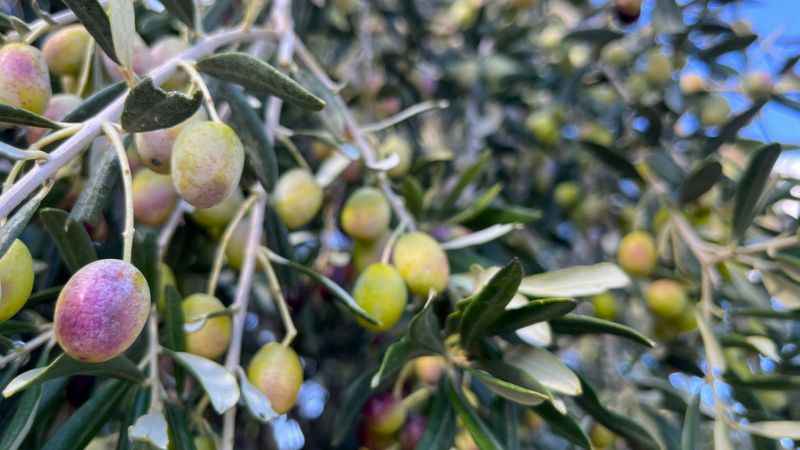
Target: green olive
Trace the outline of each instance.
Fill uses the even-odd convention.
[[[654,314],[661,318],[668,319],[676,318],[686,309],[688,302],[686,294],[683,286],[674,280],[664,279],[660,279],[650,284],[647,289],[645,295],[648,307]]]
[[[231,320],[229,316],[223,315],[207,319],[199,330],[185,333],[186,351],[210,359],[216,359],[226,352],[231,336]],[[198,293],[188,297],[181,303],[185,324],[201,319],[206,314],[224,310],[225,306],[215,297],[205,294]]]
[[[366,312],[379,321],[381,325],[373,325],[362,319],[358,319],[359,324],[371,331],[380,332],[390,329],[397,323],[402,316],[407,302],[408,293],[403,279],[393,266],[383,263],[375,263],[366,268],[356,281],[353,292],[353,296],[356,301]]]
[[[296,401],[299,390],[303,382],[303,370],[298,355],[290,348],[275,342],[271,342],[263,346],[251,359],[247,372],[249,381],[266,395],[270,401],[273,410],[279,414],[284,414],[292,408]]]
[[[364,187],[355,191],[348,199],[344,205],[341,215],[341,225],[345,232],[350,236],[356,239],[370,241],[374,240],[386,233],[388,229],[391,217],[391,210],[388,202],[380,190],[370,187]]]
[[[289,229],[297,229],[309,223],[317,214],[322,204],[323,192],[321,187],[311,173],[302,169],[293,169],[283,174],[277,182],[273,195],[273,204],[278,215]]]
[[[441,292],[446,288],[449,280],[450,271],[447,256],[439,244],[430,236],[421,232],[413,232],[401,236],[397,241],[393,250],[393,264],[413,294],[427,296],[431,290]]]
[[[33,264],[33,259],[26,245],[21,241],[17,239],[0,259],[0,323],[14,316],[25,305],[32,291],[34,279]]]
[[[627,272],[633,275],[644,277],[650,274],[654,268],[657,262],[657,255],[655,243],[651,235],[644,231],[634,231],[625,236],[620,243],[617,254],[617,260],[621,267]]]
[[[91,42],[91,36],[82,25],[71,25],[60,29],[47,38],[42,48],[42,52],[49,69],[54,73],[58,75],[66,75],[77,76],[82,68],[86,55],[87,47]]]
[[[412,149],[409,143],[399,135],[395,134],[390,134],[381,144],[378,148],[378,153],[382,160],[389,157],[393,154],[396,154],[398,158],[398,164],[388,171],[388,175],[394,178],[403,176],[407,174],[411,166],[412,160]]]
[[[609,292],[604,292],[604,293],[596,295],[592,297],[592,302],[596,317],[606,320],[615,320],[617,313],[617,303],[614,295]]]

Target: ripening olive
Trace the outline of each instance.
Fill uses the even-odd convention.
[[[148,169],[141,169],[133,178],[132,188],[133,194],[134,216],[138,222],[151,226],[157,226],[162,224],[167,220],[174,209],[177,202],[177,196],[170,176],[156,173]]]
[[[70,94],[57,94],[51,98],[43,116],[54,121],[60,121],[69,113],[80,105],[82,101],[80,97]],[[29,144],[32,144],[40,139],[49,130],[44,128],[32,127],[26,127],[26,139]]]
[[[353,296],[357,303],[370,315],[379,321],[381,325],[374,325],[359,318],[358,323],[369,330],[375,332],[385,331],[393,327],[400,319],[406,305],[408,293],[403,279],[393,266],[383,263],[375,263],[366,268],[356,281],[353,292]]]
[[[196,450],[216,450],[216,444],[214,440],[211,436],[203,434],[205,435],[199,435],[195,436],[193,440],[194,444]]]
[[[162,313],[166,311],[166,289],[171,286],[177,290],[177,282],[174,274],[171,268],[165,263],[161,262],[159,265],[160,276],[159,281],[160,287],[158,291],[157,304],[158,310]]]
[[[154,43],[150,51],[150,61],[151,67],[156,67],[162,65],[188,48],[188,43],[179,37],[173,36],[168,36]],[[170,78],[161,84],[162,89],[173,90],[181,89],[188,83],[189,77],[183,70],[177,70]]]
[[[355,240],[353,245],[352,258],[353,267],[356,274],[360,274],[369,266],[380,261],[384,248],[388,241],[389,237],[389,233],[387,233],[377,239],[369,241]]]
[[[131,38],[133,42],[133,58],[131,63],[133,71],[138,75],[143,75],[153,68],[150,54],[150,50],[145,42],[138,34],[134,34]],[[119,81],[123,79],[122,72],[119,66],[107,55],[103,51],[102,55],[103,63],[109,76],[115,81]]]
[[[742,82],[742,86],[744,93],[754,100],[760,100],[768,98],[772,94],[773,88],[773,82],[771,77],[768,73],[761,71],[755,71],[745,75]]]
[[[316,215],[322,205],[323,195],[322,188],[311,173],[302,169],[292,169],[281,176],[276,184],[273,195],[273,205],[278,215],[289,229],[297,229],[309,223]]]
[[[45,42],[42,48],[42,52],[48,67],[53,73],[63,76],[78,76],[83,65],[86,55],[87,47],[91,42],[91,37],[84,27],[76,24],[64,27],[52,34]]]
[[[673,321],[676,328],[680,333],[687,333],[696,330],[698,326],[697,321],[695,314],[695,309],[692,305],[688,305]]]
[[[570,209],[575,206],[579,199],[581,192],[580,186],[574,182],[562,182],[557,184],[554,191],[554,199],[556,204],[563,209]]]
[[[461,29],[469,28],[475,21],[481,8],[481,0],[455,0],[450,6],[447,12],[447,18],[449,22]]]
[[[614,141],[614,136],[608,128],[597,123],[591,122],[581,127],[580,134],[580,138],[585,141],[608,147],[612,145]]]
[[[625,271],[633,275],[643,277],[649,275],[655,267],[657,260],[657,255],[655,243],[650,234],[644,231],[635,231],[626,235],[622,240],[618,248],[617,257],[618,262]]]
[[[411,166],[412,158],[412,149],[409,143],[399,135],[395,134],[391,134],[387,136],[378,149],[378,153],[381,159],[389,158],[394,153],[398,158],[398,164],[396,165],[387,172],[390,177],[401,177],[408,173]]]
[[[707,127],[724,125],[723,124],[728,120],[731,110],[727,100],[719,95],[716,94],[710,95],[702,102],[700,113],[700,119],[702,124]]]
[[[609,292],[605,292],[600,294],[599,294],[592,297],[592,302],[596,317],[606,320],[614,320],[617,314],[617,304],[614,295]]]
[[[561,127],[560,122],[554,113],[550,111],[535,111],[529,115],[525,122],[527,127],[541,144],[547,146],[553,146],[558,143],[561,133]]]
[[[237,225],[225,249],[225,255],[228,265],[237,270],[241,269],[244,259],[246,251],[246,246],[249,238],[250,222],[249,216],[245,216]],[[262,233],[262,243],[264,239],[264,237]]]
[[[147,319],[150,307],[150,292],[146,279],[137,268],[125,261],[113,259],[106,259],[93,262],[83,267],[71,277],[63,288],[57,300],[54,315],[54,332],[57,341],[67,355],[81,361],[95,363],[105,361],[115,357],[127,350],[141,332]]]
[[[617,42],[611,42],[604,47],[601,53],[601,59],[608,64],[615,67],[621,67],[629,63],[632,57],[632,52],[621,43]]]
[[[599,450],[603,450],[609,448],[613,444],[615,440],[615,436],[612,432],[602,425],[595,423],[592,427],[590,433],[590,438],[593,446]]]
[[[209,229],[217,229],[226,226],[236,213],[243,202],[244,198],[239,188],[233,190],[232,194],[216,205],[209,208],[199,209],[195,209],[192,216],[195,221],[202,226]]]
[[[204,109],[200,108],[195,114],[183,122],[170,128],[162,129],[136,134],[135,140],[138,154],[142,161],[142,163],[157,173],[166,174],[170,173],[172,151],[177,138],[183,129],[190,124],[206,121],[207,117]]]
[[[388,392],[371,397],[364,406],[362,413],[365,423],[371,432],[383,435],[388,435],[393,434],[401,428],[406,421],[407,409],[403,404],[402,400],[395,397],[392,392]]]
[[[296,401],[298,393],[303,381],[303,370],[298,355],[290,348],[275,342],[271,342],[263,346],[254,356],[251,360],[248,369],[248,380],[266,395],[270,401],[273,410],[279,414],[283,414],[290,410]]]
[[[241,142],[233,129],[223,123],[208,121],[191,123],[183,128],[175,141],[171,158],[171,171],[173,183],[179,195],[196,208],[209,208],[219,203],[231,194],[238,186],[244,166],[244,150]]]
[[[402,450],[415,450],[426,430],[427,421],[425,417],[417,414],[411,414],[408,417],[404,426],[399,435],[399,439]]]
[[[215,359],[224,354],[228,347],[231,335],[231,320],[229,316],[223,315],[207,319],[199,330],[185,333],[186,351],[210,359]],[[216,298],[206,294],[199,293],[188,296],[181,304],[184,318],[184,324],[199,320],[206,314],[224,310],[225,306]]]
[[[391,210],[387,200],[380,190],[370,187],[362,187],[351,194],[345,203],[341,215],[341,224],[344,231],[350,236],[356,239],[369,241],[374,240],[386,233],[388,229],[391,217]]]
[[[686,95],[694,95],[705,91],[706,87],[705,79],[698,74],[694,73],[688,73],[681,76],[680,81],[680,87],[682,92]]]
[[[419,232],[413,232],[401,236],[397,241],[393,250],[393,263],[412,293],[422,296],[427,296],[430,290],[441,292],[447,287],[450,271],[447,256],[437,241],[425,233]]]
[[[5,104],[39,114],[43,114],[46,109],[52,94],[49,72],[41,51],[32,46],[20,43],[10,43],[0,47],[0,103]]]
[[[0,323],[14,316],[24,305],[27,301],[33,288],[34,275],[33,268],[33,259],[26,245],[21,241],[17,239],[11,245],[4,255],[0,259]]]
[[[639,17],[641,13],[641,8],[642,0],[614,0],[614,8],[616,15],[620,22],[627,24],[635,22]]]
[[[652,50],[647,56],[645,74],[647,81],[654,85],[659,86],[666,84],[671,79],[673,67],[669,58],[659,50]]]
[[[418,379],[423,383],[430,385],[437,385],[444,371],[445,365],[445,360],[442,356],[434,355],[432,356],[422,356],[415,359],[414,364],[415,372]]]
[[[659,317],[666,319],[670,319],[678,317],[685,309],[688,302],[684,288],[677,281],[666,279],[659,279],[650,284],[647,289],[645,295],[647,304],[651,311]]]

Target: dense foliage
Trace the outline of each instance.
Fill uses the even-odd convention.
[[[434,0],[216,0],[37,0],[9,3],[0,18],[0,174],[0,450],[142,449],[181,450],[238,449],[500,450],[577,448],[651,450],[794,448],[800,437],[800,287],[796,175],[775,165],[792,150],[785,143],[741,138],[767,105],[798,111],[797,56],[774,62],[773,72],[740,69],[753,52],[772,53],[773,39],[755,35],[744,20],[727,21],[739,0],[671,0]]]

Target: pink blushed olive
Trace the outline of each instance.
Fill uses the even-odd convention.
[[[51,35],[45,42],[42,48],[42,52],[49,69],[55,74],[65,76],[74,76],[78,75],[83,65],[86,54],[87,47],[91,41],[91,37],[82,25],[71,25],[60,29]]]
[[[142,163],[155,172],[163,174],[169,174],[171,167],[171,157],[174,145],[178,136],[184,128],[190,124],[201,122],[207,120],[206,112],[202,109],[198,109],[198,111],[188,119],[181,123],[169,128],[156,130],[137,134],[135,139],[137,152],[140,158]]]
[[[150,53],[150,61],[152,66],[155,67],[162,65],[188,48],[188,43],[176,36],[168,36],[156,42],[152,47]],[[176,90],[185,86],[190,79],[184,71],[178,70],[167,80],[161,84],[162,88],[168,90]]]
[[[266,395],[270,401],[273,410],[279,414],[285,413],[291,409],[296,401],[298,393],[303,381],[303,370],[298,355],[290,348],[275,342],[271,342],[263,346],[254,356],[250,362],[247,372],[249,381]]]
[[[233,129],[222,123],[210,121],[189,124],[179,134],[174,144],[171,159],[171,171],[173,183],[179,195],[196,208],[209,208],[219,203],[232,194],[233,190],[238,186],[244,166],[244,147]]]
[[[60,121],[69,113],[78,107],[82,103],[82,99],[76,95],[68,94],[57,94],[51,98],[43,116],[51,120]],[[49,129],[34,127],[28,127],[26,133],[27,143],[32,144],[39,140]]]
[[[143,224],[151,226],[157,226],[162,224],[167,220],[174,209],[177,202],[177,194],[169,176],[159,174],[147,169],[142,169],[134,176],[132,187],[133,192],[134,214],[137,221]]]
[[[49,72],[41,51],[34,47],[20,43],[9,43],[0,48],[0,103],[5,104],[39,114],[44,113],[52,95]]]
[[[147,320],[151,302],[148,284],[145,278],[137,268],[125,261],[113,259],[103,259],[86,265],[73,275],[63,288],[57,300],[54,315],[54,328],[55,338],[66,354],[80,361],[94,363],[106,361],[120,355],[130,347],[142,330]]]
[[[145,75],[153,66],[149,49],[143,39],[137,34],[131,37],[133,41],[133,51],[132,70],[138,75]],[[119,81],[123,79],[122,73],[118,65],[104,53],[102,55],[103,63],[107,72],[114,81]]]

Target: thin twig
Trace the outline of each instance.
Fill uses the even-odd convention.
[[[218,244],[212,269],[207,287],[207,294],[213,296],[217,286],[219,277],[224,261],[225,251],[230,240],[238,225],[251,207],[258,199],[258,194],[252,194],[242,203],[234,216],[228,224]]]
[[[273,298],[278,307],[285,330],[285,335],[281,344],[285,346],[290,346],[297,334],[297,330],[291,317],[288,305],[282,291],[280,284],[269,259],[265,248],[261,248],[257,256],[260,264],[267,275],[268,285]]]
[[[106,122],[101,125],[117,156],[121,171],[125,201],[125,222],[124,229],[122,233],[123,241],[123,260],[131,263],[134,234],[133,193],[130,167],[127,157],[127,153],[117,130],[110,123]]]
[[[184,213],[193,207],[183,200],[180,200],[171,214],[167,221],[162,227],[159,234],[158,244],[159,252],[159,259],[163,259],[165,253],[169,245],[169,243],[176,229],[182,221]]]
[[[372,133],[380,131],[398,124],[412,117],[425,112],[438,109],[445,109],[450,106],[447,100],[432,101],[425,101],[414,105],[398,113],[378,122],[361,126],[361,131],[368,133]]]
[[[244,325],[256,261],[256,255],[258,251],[262,233],[262,227],[266,206],[267,196],[259,184],[254,191],[258,194],[258,199],[253,208],[250,219],[250,228],[247,241],[246,250],[233,305],[239,309],[233,317],[232,338],[226,357],[225,366],[232,374],[240,364],[242,338],[244,331]],[[234,450],[234,440],[236,408],[232,407],[226,412],[224,418],[222,445],[221,450]]]
[[[186,61],[182,61],[177,65],[187,73],[194,84],[202,93],[205,108],[213,122],[221,122],[220,116],[217,112],[214,101],[206,84],[202,77],[195,67],[194,64]]]
[[[159,412],[163,409],[163,405],[161,397],[161,387],[159,375],[158,355],[160,348],[158,337],[158,326],[157,309],[155,305],[151,309],[150,317],[148,323],[148,356],[150,368],[149,380],[151,393],[150,412]]]
[[[21,347],[12,351],[4,356],[0,357],[0,369],[4,368],[8,363],[19,357],[27,354],[35,350],[49,341],[53,336],[53,329],[48,329],[26,343]]]

